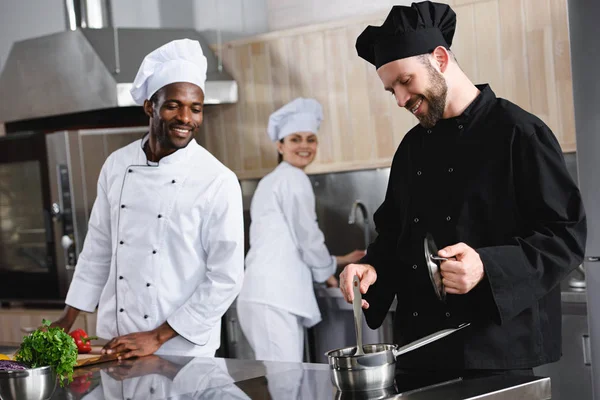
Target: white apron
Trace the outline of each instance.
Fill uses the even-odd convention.
[[[237,303],[237,313],[240,326],[254,353],[256,360],[291,362],[303,363],[305,329],[302,323],[302,318],[283,310],[264,304],[247,302]]]

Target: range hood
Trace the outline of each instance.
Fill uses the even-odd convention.
[[[205,104],[236,103],[238,96],[237,83],[222,69],[217,57],[199,32],[193,29],[138,29],[105,27],[101,28],[90,28],[91,24],[79,24],[67,31],[14,43],[0,77],[0,95],[4,100],[0,105],[0,121],[8,122],[136,105],[129,92],[138,69],[144,57],[153,50],[172,40],[186,38],[199,41],[208,62]],[[69,14],[68,4],[73,2],[67,1],[67,18]]]

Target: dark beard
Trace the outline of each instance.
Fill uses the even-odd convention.
[[[427,100],[429,108],[426,114],[418,118],[421,125],[426,128],[432,128],[442,118],[445,109],[447,93],[447,85],[441,74],[428,62],[426,64],[430,80],[430,86],[424,93],[423,98]]]

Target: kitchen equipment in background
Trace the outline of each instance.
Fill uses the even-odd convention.
[[[401,355],[417,349],[454,333],[470,325],[468,322],[455,328],[444,329],[400,347],[392,344],[372,344],[363,346],[365,355],[356,355],[356,347],[349,347],[326,352],[331,370],[332,383],[341,391],[368,391],[387,388],[394,384],[396,358]]]
[[[62,303],[66,295],[87,230],[87,224],[96,193],[97,180],[103,163],[111,152],[139,138],[148,130],[144,128],[63,131],[45,134],[32,132],[14,133],[0,138],[0,300],[5,302],[16,301],[28,303],[53,302]]]
[[[572,83],[575,118],[578,174],[578,182],[585,208],[587,220],[587,240],[583,264],[586,279],[587,311],[589,326],[589,342],[591,346],[591,381],[593,385],[593,399],[600,400],[600,196],[600,187],[598,177],[600,169],[600,120],[597,115],[600,104],[600,92],[597,68],[600,58],[596,38],[599,32],[598,21],[600,17],[600,3],[596,0],[567,0],[568,12]]]
[[[360,290],[360,281],[356,274],[353,278],[353,307],[355,327],[357,343],[356,349],[355,356],[364,356],[362,334],[362,296]]]
[[[370,236],[369,217],[367,209],[364,203],[360,200],[356,200],[353,204],[348,218],[348,224],[356,224],[356,214],[359,209],[362,214],[363,220],[364,251],[366,250],[370,243]]]
[[[316,210],[319,227],[324,233],[326,245],[332,254],[345,254],[352,250],[364,248],[367,236],[369,242],[377,235],[370,210],[376,210],[384,200],[389,177],[390,168],[381,168],[343,172],[308,175],[314,190],[316,201]],[[253,188],[249,185],[255,181],[242,181],[242,189],[246,197],[245,191],[251,192]],[[352,219],[351,215],[355,215],[353,224],[348,224]],[[358,214],[363,214],[362,222]],[[343,201],[339,199],[348,199],[351,201]]]
[[[62,179],[61,172],[68,170],[63,159],[50,165],[48,150],[51,146],[44,134],[25,133],[0,138],[0,278],[0,299],[19,299],[25,294],[32,299],[47,298],[59,298],[59,282],[64,276],[66,268],[58,268],[59,263],[65,264],[65,253],[59,244],[61,236],[73,235],[73,226],[66,213],[62,219],[57,214],[53,223],[53,208],[61,209],[60,205],[66,200],[69,211],[70,189],[70,181]],[[56,187],[55,191],[50,190],[52,186]]]
[[[575,270],[575,273],[579,275],[578,276],[574,276],[570,278],[568,282],[570,287],[572,288],[581,289],[585,289],[586,287],[585,274],[585,270],[583,265],[579,265]]]
[[[148,53],[172,40],[186,38],[198,41],[207,60],[207,76],[204,104],[236,103],[238,98],[237,83],[226,70],[201,33],[193,29],[148,29],[112,27],[110,0],[64,0],[67,16],[68,30],[40,37],[14,42],[0,76],[0,96],[11,99],[0,104],[0,121],[7,122],[7,132],[14,131],[8,123],[56,116],[119,108],[121,120],[128,111],[143,115],[141,107],[126,108],[136,106],[129,92],[141,62]],[[39,93],[51,93],[51,100]],[[53,130],[68,129],[72,126],[62,126]],[[96,22],[91,27],[92,16]],[[112,120],[112,126],[120,120]]]

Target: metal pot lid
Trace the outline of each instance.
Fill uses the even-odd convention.
[[[438,256],[438,249],[431,234],[427,233],[424,239],[424,249],[425,261],[431,282],[435,292],[439,300],[444,301],[446,300],[446,292],[442,280],[440,269],[440,264],[444,259]]]

